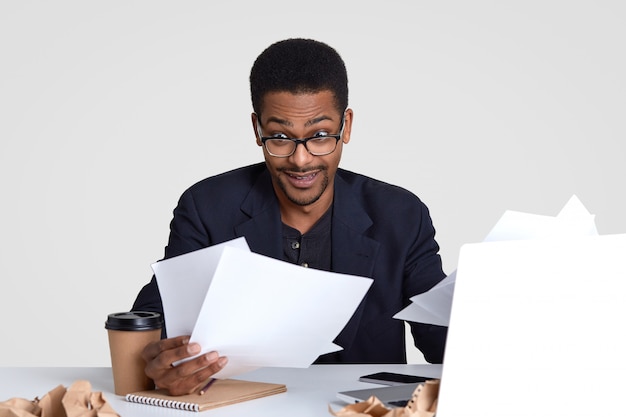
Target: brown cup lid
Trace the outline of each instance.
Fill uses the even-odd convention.
[[[138,331],[160,329],[163,327],[163,318],[160,313],[143,311],[133,311],[129,312],[122,312],[109,314],[105,323],[105,328],[109,330]]]

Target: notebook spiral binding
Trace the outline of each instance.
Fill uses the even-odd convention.
[[[168,408],[178,409],[182,410],[199,412],[199,406],[196,404],[172,400],[168,400],[148,397],[138,395],[128,394],[125,397],[127,401],[137,403],[158,406]]]

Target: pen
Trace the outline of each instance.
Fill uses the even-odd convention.
[[[199,395],[203,395],[210,387],[216,380],[215,378],[211,378],[205,386],[199,391]]]

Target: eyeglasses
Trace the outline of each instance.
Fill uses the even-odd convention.
[[[339,134],[333,135],[327,134],[323,132],[319,133],[314,136],[302,139],[290,138],[283,134],[277,134],[273,136],[266,137],[262,136],[260,124],[257,118],[257,128],[258,134],[266,150],[271,156],[283,158],[288,157],[294,154],[297,148],[298,144],[302,144],[311,155],[318,156],[322,156],[330,154],[334,152],[343,133],[345,118],[345,112],[341,122]]]

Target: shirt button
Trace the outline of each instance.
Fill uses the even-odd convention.
[[[300,243],[298,242],[292,242],[291,245],[292,249],[299,249],[300,247]]]
[[[303,267],[308,268],[309,265],[307,265],[309,264],[305,262],[300,265]]]

